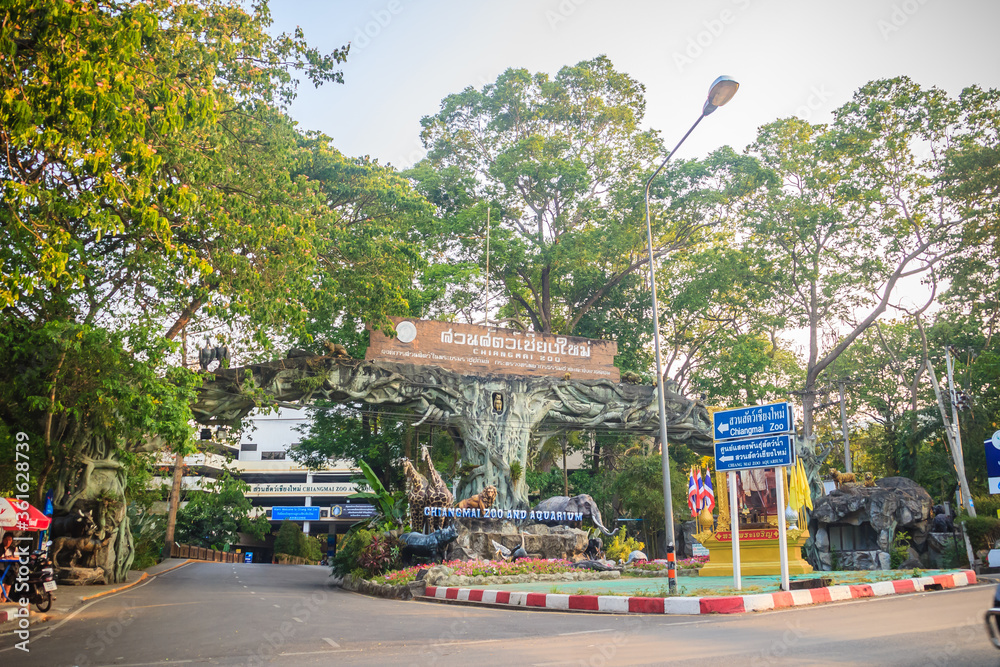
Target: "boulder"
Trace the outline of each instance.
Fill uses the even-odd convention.
[[[826,560],[822,555],[831,549],[826,528],[831,524],[853,525],[869,524],[875,533],[878,551],[838,552],[837,557],[838,567],[845,569],[889,569],[889,554],[896,531],[906,529],[917,551],[925,552],[933,505],[930,495],[914,481],[901,477],[890,477],[878,480],[875,486],[846,485],[817,500],[810,519],[810,531],[813,535],[822,567]]]
[[[450,560],[495,560],[494,541],[513,551],[522,545],[522,537],[525,550],[530,558],[575,560],[581,557],[587,546],[589,535],[586,531],[562,525],[548,526],[539,523],[527,525],[520,529],[510,522],[484,521],[464,519],[455,521],[459,536],[452,544],[446,557]]]

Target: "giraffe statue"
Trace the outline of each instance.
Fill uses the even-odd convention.
[[[426,518],[424,514],[424,508],[427,504],[427,496],[429,488],[428,480],[418,472],[416,468],[408,458],[404,458],[403,462],[406,481],[406,491],[409,508],[411,531],[422,532]]]
[[[427,447],[422,445],[421,455],[429,470],[429,485],[426,497],[426,506],[446,508],[451,507],[454,501],[453,495],[444,481],[434,466]],[[428,517],[431,531],[445,527],[446,517]]]

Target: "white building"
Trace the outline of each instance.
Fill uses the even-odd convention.
[[[352,501],[347,498],[358,490],[351,480],[361,473],[347,461],[334,461],[321,471],[311,471],[294,461],[288,454],[289,448],[300,440],[300,433],[294,429],[308,422],[308,411],[282,409],[275,413],[248,417],[245,421],[249,425],[239,437],[239,445],[218,437],[213,429],[201,428],[202,441],[207,452],[185,457],[185,473],[182,484],[185,489],[199,489],[208,478],[216,478],[226,466],[251,487],[247,494],[258,512],[270,518],[273,534],[262,542],[241,534],[241,543],[231,547],[252,553],[254,562],[269,562],[272,556],[273,538],[282,521],[287,518],[299,524],[305,533],[316,536],[327,535],[328,553],[333,554],[337,534],[343,534],[354,522],[372,515],[373,507],[364,501]],[[171,483],[172,456],[164,455],[161,459],[161,476],[153,480],[157,486]]]

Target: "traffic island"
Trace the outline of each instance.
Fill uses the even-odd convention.
[[[976,575],[971,569],[934,575],[868,583],[837,585],[786,592],[782,591],[741,595],[648,597],[616,595],[544,593],[504,590],[490,590],[428,586],[422,599],[429,600],[505,606],[515,608],[629,614],[673,614],[677,615],[732,614],[770,610],[848,600],[962,587],[977,583]]]

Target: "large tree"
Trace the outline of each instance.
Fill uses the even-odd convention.
[[[469,88],[443,99],[439,113],[423,118],[423,140],[430,154],[410,172],[421,191],[436,205],[449,230],[448,255],[485,268],[487,217],[490,223],[489,290],[496,298],[490,310],[539,332],[577,334],[586,316],[628,284],[628,279],[648,265],[641,188],[653,165],[664,153],[656,132],[641,130],[645,110],[644,87],[602,56],[561,69],[555,77],[511,68],[480,90]],[[714,170],[701,163],[677,163],[654,183],[654,255],[660,258],[687,246],[694,234],[712,220],[709,214],[719,195],[706,185],[713,182]]]
[[[78,502],[101,504],[120,534],[108,578],[121,579],[131,558],[122,490],[128,486],[117,454],[169,445],[180,452],[186,445],[190,411],[161,384],[175,347],[170,344],[188,328],[220,327],[228,338],[266,349],[277,339],[328,333],[349,314],[385,325],[387,315],[406,310],[406,295],[420,258],[408,249],[413,218],[420,215],[421,200],[400,177],[369,160],[342,157],[324,136],[300,133],[284,111],[296,92],[295,71],[303,72],[315,83],[341,80],[336,65],[346,57],[346,48],[324,55],[309,47],[301,34],[272,36],[266,2],[249,9],[226,2],[13,1],[0,8],[0,326],[8,334],[4,373],[24,375],[4,397],[3,412],[18,415],[17,427],[38,445],[31,450],[33,492],[38,496],[54,484],[56,511],[67,511]]]
[[[956,138],[972,138],[985,116],[981,107],[996,108],[996,97],[972,89],[956,100],[937,88],[924,89],[905,77],[868,83],[836,112],[831,126],[812,125],[797,119],[780,120],[764,126],[750,152],[779,178],[771,187],[761,189],[748,199],[741,218],[748,230],[747,247],[756,254],[758,266],[770,271],[776,283],[775,303],[789,310],[788,325],[807,331],[806,375],[802,393],[805,435],[813,432],[813,409],[825,370],[899,300],[901,282],[931,276],[934,269],[955,252],[959,232],[973,221],[978,212],[959,204],[952,192],[955,183],[945,180],[949,150]]]

